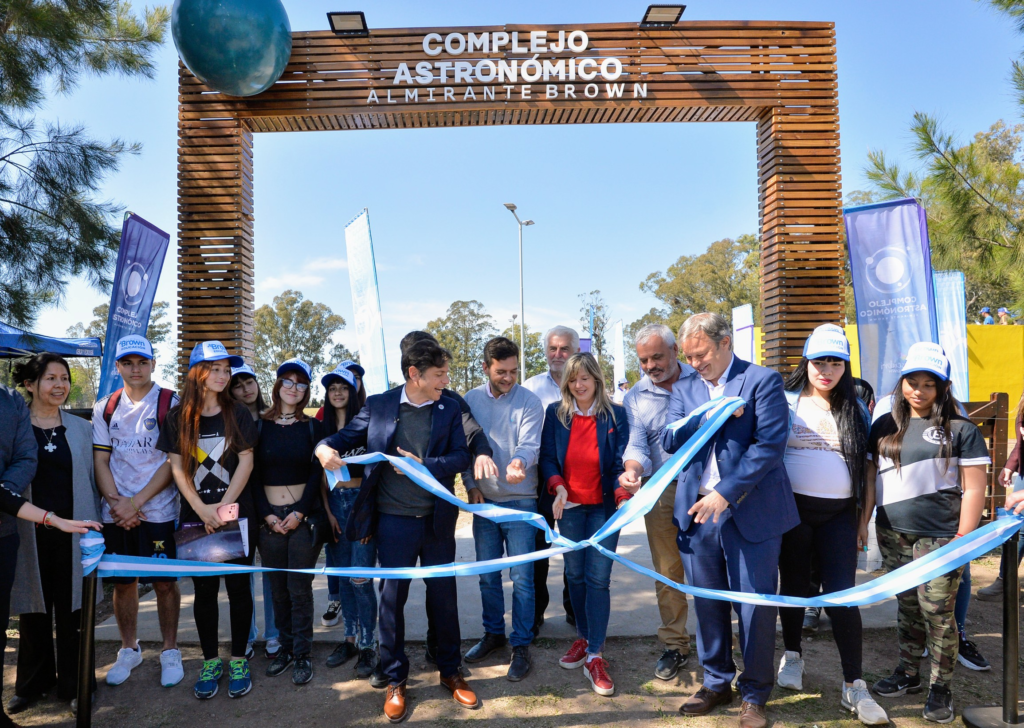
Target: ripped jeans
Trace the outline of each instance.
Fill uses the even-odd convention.
[[[345,633],[345,637],[355,637],[359,649],[374,648],[376,643],[375,636],[378,610],[377,597],[372,579],[361,580],[344,577],[328,576],[329,600],[341,602]],[[376,542],[373,538],[368,544],[346,540],[344,533],[345,527],[358,493],[358,488],[336,488],[329,493],[328,500],[330,509],[342,530],[342,534],[335,534],[337,541],[328,540],[325,546],[327,567],[376,567]]]

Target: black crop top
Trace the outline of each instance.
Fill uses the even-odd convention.
[[[314,419],[287,425],[280,425],[272,421],[262,420],[258,422],[260,434],[258,443],[255,449],[255,481],[258,485],[253,491],[258,515],[263,520],[272,513],[271,508],[264,486],[286,486],[305,483],[302,495],[295,505],[295,510],[308,517],[318,502],[323,470],[319,460],[313,456],[314,447],[324,437],[322,423]]]

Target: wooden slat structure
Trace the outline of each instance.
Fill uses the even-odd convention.
[[[989,454],[992,461],[987,470],[987,485],[984,512],[982,518],[983,522],[996,518],[997,508],[1003,505],[1006,495],[1006,488],[999,483],[997,478],[1007,460],[1009,436],[1013,428],[1007,393],[991,393],[989,401],[965,402],[963,404],[972,422],[979,427],[989,447]]]
[[[669,29],[647,29],[633,23],[568,26],[509,26],[372,30],[367,38],[340,38],[327,31],[294,33],[292,55],[282,78],[264,94],[242,99],[211,91],[181,65],[179,77],[179,365],[184,368],[193,343],[214,337],[250,360],[253,354],[254,185],[252,134],[270,132],[506,125],[741,121],[756,123],[764,325],[763,362],[784,370],[800,355],[807,332],[823,322],[840,323],[843,253],[839,243],[841,188],[835,34],[831,22],[682,22]],[[519,36],[519,46],[470,50],[460,55],[425,53],[424,37],[429,33]],[[532,31],[546,31],[548,42],[576,30],[586,33],[585,49],[529,52]],[[415,78],[417,63],[451,62],[447,69],[434,71],[430,83],[395,82],[399,64],[406,63]],[[583,78],[608,59],[619,59],[623,72],[616,80]],[[480,80],[501,63],[517,69],[517,79]],[[479,72],[473,75],[455,67],[463,60]],[[535,56],[538,64],[520,67]],[[682,170],[696,176],[705,170]],[[567,73],[556,75],[559,62]]]

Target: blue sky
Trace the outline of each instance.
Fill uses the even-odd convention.
[[[399,379],[397,342],[405,332],[443,314],[453,299],[478,299],[503,329],[518,306],[516,225],[501,203],[516,202],[522,215],[537,222],[525,232],[526,325],[541,330],[560,322],[578,326],[580,293],[601,289],[615,319],[631,322],[656,303],[638,288],[649,273],[664,269],[682,255],[699,253],[715,240],[758,230],[754,124],[735,123],[482,128],[258,134],[254,143],[257,307],[290,287],[342,314],[351,324],[337,339],[353,347],[350,288],[344,261],[344,225],[364,207],[370,208],[391,379]],[[909,121],[915,110],[934,113],[965,139],[1000,119],[1016,124],[1018,111],[1008,80],[1010,64],[1024,46],[1010,22],[983,3],[966,0],[908,0],[858,3],[703,1],[689,2],[684,19],[830,20],[836,22],[844,194],[862,187],[866,151],[878,147],[909,160]],[[176,229],[176,51],[168,36],[155,81],[87,78],[72,95],[53,98],[41,116],[85,124],[94,136],[141,141],[144,150],[107,181],[101,192],[171,233]],[[370,27],[470,26],[511,23],[566,24],[639,20],[648,4],[597,0],[414,2],[380,0],[364,7]],[[75,280],[61,305],[43,312],[35,329],[58,336],[107,297]],[[285,0],[293,30],[326,29],[326,11],[358,8],[320,0]],[[175,301],[176,258],[173,237],[157,299]]]

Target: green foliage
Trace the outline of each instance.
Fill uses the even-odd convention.
[[[607,388],[613,386],[613,364],[611,352],[605,351],[609,344],[606,339],[606,334],[610,324],[610,312],[600,290],[595,290],[578,296],[581,302],[580,315],[581,328],[585,335],[592,338],[591,351],[598,360],[602,370]],[[590,326],[590,313],[592,308],[594,312],[593,319],[593,332]]]
[[[527,325],[525,333],[525,352],[521,352],[522,364],[525,368],[525,379],[543,373],[547,370],[547,364],[541,332],[533,331]],[[512,340],[519,346],[522,326],[517,323],[504,330],[500,335]]]
[[[140,18],[133,13],[129,3],[112,0],[0,0],[0,318],[22,326],[30,326],[42,306],[59,301],[69,277],[83,275],[101,291],[109,288],[108,274],[120,242],[119,205],[94,198],[105,177],[117,171],[124,154],[139,154],[140,146],[119,139],[103,142],[91,139],[80,125],[39,124],[27,113],[45,103],[47,83],[59,94],[72,90],[83,73],[152,77],[155,71],[151,58],[163,40],[170,13],[164,7],[148,8]]]
[[[265,304],[256,310],[254,316],[254,333],[255,361],[253,366],[262,389],[266,394],[271,391],[275,378],[276,369],[285,360],[298,357],[311,367],[316,382],[331,360],[340,362],[347,357],[347,350],[332,343],[332,336],[345,327],[346,323],[343,317],[334,313],[327,305],[304,299],[302,292],[287,290],[274,298],[271,304]]]
[[[933,117],[917,112],[910,127],[914,138],[912,152],[921,164],[920,169],[907,169],[878,150],[869,151],[866,174],[873,187],[868,192],[859,194],[872,201],[912,197],[918,199],[927,211],[933,266],[936,270],[955,269],[965,272],[968,318],[977,319],[981,306],[1017,308],[1024,307],[1024,190],[1024,167],[1019,161],[1024,140],[1024,125],[1009,127],[1001,120],[966,144],[959,143],[954,135],[945,131]]]
[[[642,320],[632,323],[627,329],[634,332],[646,323],[665,323],[676,331],[687,317],[698,312],[715,312],[731,318],[731,308],[750,303],[754,309],[755,324],[761,324],[759,281],[760,243],[755,235],[745,234],[733,239],[726,238],[712,243],[704,253],[692,256],[682,256],[664,272],[651,273],[640,285],[641,290],[655,296],[666,308],[652,309]]]
[[[484,379],[482,368],[482,352],[484,344],[495,334],[492,317],[486,313],[483,304],[475,300],[465,301],[459,300],[452,303],[444,316],[429,322],[424,329],[433,335],[443,347],[451,353],[450,375],[452,388],[463,394],[469,390],[483,383]]]
[[[38,106],[45,101],[45,85],[50,80],[58,93],[66,93],[73,89],[83,71],[98,74],[114,73],[152,78],[156,72],[151,58],[163,41],[170,15],[167,7],[146,8],[141,18],[132,12],[131,3],[113,0],[0,0],[0,107],[7,109],[26,109]]]

